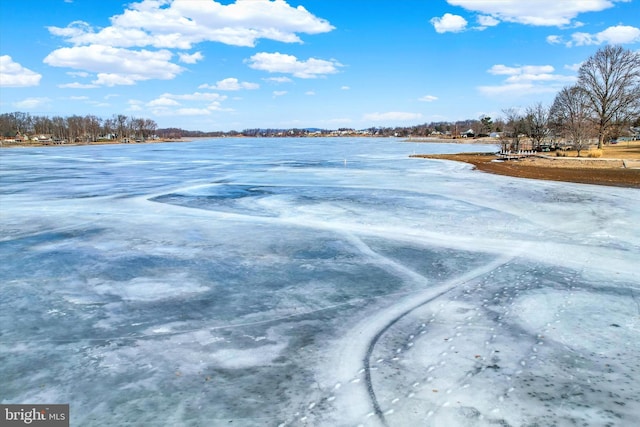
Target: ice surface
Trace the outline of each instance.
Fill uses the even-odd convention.
[[[640,269],[640,194],[638,190],[518,179],[484,174],[460,163],[408,158],[411,153],[493,150],[492,146],[408,143],[393,139],[225,139],[173,144],[8,149],[0,151],[0,287],[0,400],[4,403],[70,403],[72,426],[151,425],[329,426],[640,425]]]

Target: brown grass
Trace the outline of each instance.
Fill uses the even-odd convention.
[[[640,168],[634,167],[640,167],[640,142],[636,141],[628,146],[606,146],[602,158],[580,158],[562,157],[530,158],[514,161],[493,161],[498,158],[493,154],[479,153],[444,155],[415,155],[410,157],[419,157],[460,161],[472,164],[478,170],[491,173],[516,177],[591,184],[640,188]],[[626,163],[634,168],[625,168],[623,159],[630,160]]]

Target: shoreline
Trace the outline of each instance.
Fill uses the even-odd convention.
[[[0,143],[0,148],[27,148],[58,147],[72,147],[87,146],[110,145],[136,145],[162,143],[170,143],[191,142],[196,138],[181,138],[179,139],[164,139],[148,140],[137,142],[128,142],[104,140],[86,143],[82,142],[66,143],[61,144],[57,143],[25,142],[19,143],[14,142],[10,143]]]
[[[153,139],[137,142],[125,142],[117,140],[102,140],[94,142],[55,143],[49,142],[36,142],[32,141],[26,142],[5,142],[0,139],[0,148],[18,148],[41,147],[89,146],[102,145],[131,145],[161,143],[171,143],[190,142],[205,139],[218,139],[223,137],[203,137],[198,136],[194,137],[170,138]],[[467,144],[497,144],[498,140],[487,138],[482,139],[474,138],[461,138],[453,139],[428,137],[426,138],[400,138],[396,138],[402,142],[419,144],[426,143]],[[351,136],[327,136],[327,138],[351,138]],[[233,138],[254,138],[238,135]],[[303,138],[317,138],[312,136],[307,136]],[[373,137],[382,139],[388,137]],[[278,137],[264,137],[267,138],[280,138]]]
[[[598,159],[535,157],[521,160],[497,161],[498,157],[491,153],[460,153],[458,154],[416,154],[409,157],[414,158],[421,158],[458,161],[473,165],[479,171],[500,175],[520,178],[544,180],[633,188],[640,188],[640,168],[624,168],[624,159]]]

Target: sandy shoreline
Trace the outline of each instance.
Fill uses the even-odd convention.
[[[456,154],[412,155],[413,158],[423,158],[459,161],[471,164],[480,171],[514,177],[579,183],[636,188],[640,188],[640,170],[637,160],[628,160],[635,166],[631,168],[625,167],[623,159],[552,158],[534,157],[519,160],[499,161],[496,155],[485,153],[462,153]]]

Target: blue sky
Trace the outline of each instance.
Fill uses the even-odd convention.
[[[529,106],[536,102],[551,103],[558,89],[575,81],[576,67],[604,44],[620,44],[631,50],[640,50],[640,8],[638,0],[190,0],[147,0],[127,3],[117,0],[4,0],[0,6],[0,112],[22,111],[42,115],[94,115],[104,118],[117,114],[155,119],[159,126],[208,131],[267,127],[271,128],[405,126],[434,121],[452,121],[488,115],[497,118],[505,108]]]

